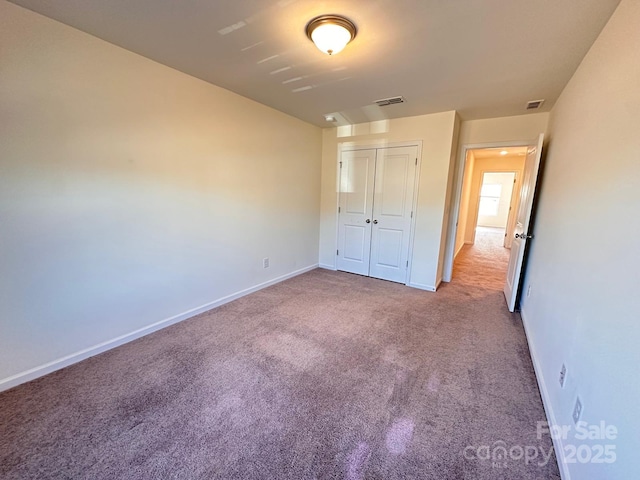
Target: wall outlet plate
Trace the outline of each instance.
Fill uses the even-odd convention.
[[[559,379],[559,381],[561,388],[564,388],[564,386],[566,378],[566,374],[567,370],[565,365],[563,362],[561,369]]]
[[[582,410],[582,404],[579,396],[578,398],[577,396],[572,416],[575,424],[577,424],[581,416]]]
[[[269,268],[270,265],[269,258],[267,257],[263,259],[263,268]]]

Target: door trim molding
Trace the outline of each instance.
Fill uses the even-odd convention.
[[[423,284],[415,283],[407,283],[406,285],[410,287],[426,291],[432,292],[436,292],[437,288],[438,287]]]
[[[408,260],[409,262],[404,285],[411,286],[411,281],[413,261],[415,231],[416,221],[418,215],[417,208],[417,203],[422,159],[422,142],[420,141],[417,145],[413,144],[417,147],[417,161],[413,192],[412,207],[413,216],[411,219],[409,238]]]
[[[455,241],[458,228],[457,223],[461,204],[462,188],[464,173],[466,166],[466,159],[468,150],[490,148],[513,147],[520,147],[529,146],[537,143],[537,140],[529,140],[463,144],[460,146],[455,167],[454,182],[454,189],[452,197],[452,202],[449,214],[449,219],[446,238],[445,253],[442,281],[447,282],[451,282],[455,253]]]
[[[422,140],[418,140],[414,141],[392,142],[367,143],[349,142],[338,144],[339,154],[346,151],[368,150],[373,149],[396,148],[417,146],[420,152],[423,144]]]
[[[357,151],[362,150],[374,150],[390,148],[413,147],[417,147],[417,162],[412,203],[413,216],[411,222],[409,235],[408,266],[404,285],[421,288],[410,282],[412,271],[415,230],[416,219],[418,214],[417,209],[417,204],[420,174],[422,161],[422,152],[423,140],[414,140],[416,141],[392,142],[388,142],[384,141],[371,143],[350,142],[338,144],[338,152],[336,164],[336,193],[335,226],[334,251],[338,250],[339,240],[339,215],[336,208],[340,205],[340,164],[343,152]],[[337,259],[336,257],[334,270],[337,270]]]
[[[337,267],[334,265],[332,265],[320,263],[317,268],[324,269],[333,271],[337,271]]]

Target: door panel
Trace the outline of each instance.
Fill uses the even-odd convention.
[[[373,202],[373,224],[371,238],[371,257],[369,275],[373,277],[404,283],[406,279],[410,231],[412,218],[412,208],[417,158],[417,147],[399,147],[395,148],[378,149],[376,160],[376,172]]]
[[[396,268],[400,268],[401,264],[401,253],[403,242],[404,232],[401,230],[396,230],[380,228],[378,230],[378,264],[381,266]]]
[[[365,256],[365,249],[364,247],[369,240],[367,230],[365,227],[353,225],[345,225],[344,259],[359,262],[365,262],[368,260]]]
[[[350,152],[343,152],[341,157],[340,176],[339,212],[337,269],[344,271],[365,275],[369,274],[370,251],[371,245],[371,223],[366,223],[367,218],[371,222],[373,198],[376,149]]]
[[[408,155],[384,155],[381,172],[376,179],[379,185],[379,194],[374,200],[380,203],[376,209],[380,216],[389,216],[402,217],[405,209],[405,193],[408,167],[407,163]]]
[[[511,249],[504,292],[509,311],[514,312],[517,301],[517,297],[522,274],[522,267],[526,245],[532,233],[529,228],[541,157],[544,136],[541,133],[536,144],[528,148],[521,188],[517,220],[511,245]]]
[[[356,214],[365,215],[370,207],[371,202],[368,194],[372,181],[369,169],[373,170],[375,167],[370,156],[359,157],[354,155],[353,157],[349,156],[343,161],[344,179],[341,192],[346,193],[345,200],[346,200],[344,212],[350,214]]]

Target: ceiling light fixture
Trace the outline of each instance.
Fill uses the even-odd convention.
[[[328,115],[324,115],[325,120],[328,122],[335,122],[336,120],[335,116],[334,115],[326,114]]]
[[[343,50],[347,44],[355,38],[357,32],[355,24],[346,18],[341,16],[333,15],[323,15],[313,19],[307,24],[306,29],[307,36],[312,40],[319,50],[329,55],[333,55]]]

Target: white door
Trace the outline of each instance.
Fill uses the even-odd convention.
[[[412,215],[414,187],[417,164],[417,147],[382,148],[377,151],[375,185],[374,190],[370,269],[369,275],[377,278],[404,283],[407,275],[409,243]]]
[[[510,249],[512,243],[518,212],[518,205],[520,189],[519,178],[518,174],[516,172],[516,177],[514,183],[509,209],[509,215],[506,230],[504,243],[504,247]]]
[[[337,265],[338,270],[404,283],[407,275],[409,246],[415,179],[417,164],[417,147],[413,146],[343,152],[341,157]]]
[[[526,244],[532,237],[532,233],[529,229],[534,197],[541,157],[543,140],[544,136],[541,133],[536,144],[528,147],[525,163],[519,203],[518,213],[512,241],[506,281],[504,291],[509,311],[514,312],[516,304],[519,287],[521,279],[522,267]]]
[[[371,219],[373,208],[373,197],[376,149],[350,152],[343,152],[341,157],[340,172],[339,216],[338,235],[337,269],[348,272],[364,275],[369,275],[369,268],[371,241]]]

